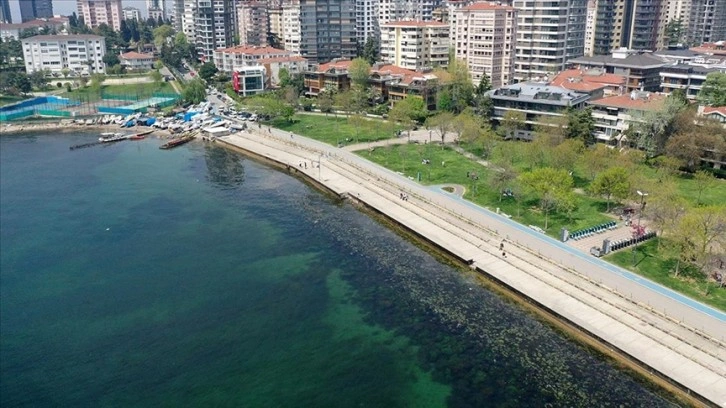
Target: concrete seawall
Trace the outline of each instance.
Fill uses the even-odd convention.
[[[295,135],[268,129],[255,133],[240,133],[218,139],[219,144],[247,152],[305,176],[314,184],[341,197],[351,197],[383,215],[432,245],[525,297],[551,314],[566,321],[613,350],[622,353],[647,371],[668,381],[693,403],[726,407],[726,314],[704,307],[696,307],[674,294],[628,275],[611,266],[559,246],[552,240],[502,217],[440,192],[433,191],[345,151]],[[498,249],[503,240],[506,256]],[[403,201],[401,193],[409,197]]]

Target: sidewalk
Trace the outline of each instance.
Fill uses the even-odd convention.
[[[348,196],[378,210],[484,273],[506,284],[630,356],[716,404],[726,404],[726,315],[707,308],[695,308],[684,303],[671,293],[645,284],[644,279],[630,276],[607,264],[504,218],[450,195],[428,189],[341,149],[272,129],[263,128],[259,133],[241,133],[221,138],[221,142],[267,157],[305,174],[342,196]],[[301,161],[309,162],[308,169],[298,167]],[[498,247],[504,239],[505,257]],[[408,200],[400,199],[401,192],[409,196]]]

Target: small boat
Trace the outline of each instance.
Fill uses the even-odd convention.
[[[131,140],[141,140],[145,138],[146,136],[147,135],[153,132],[153,130],[149,130],[151,131],[148,131],[137,133],[127,136],[128,139]]]
[[[160,146],[160,149],[170,149],[181,145],[189,142],[195,138],[195,136],[193,135],[186,135],[188,136],[184,136],[177,138],[173,139],[164,144]]]
[[[98,140],[102,143],[116,142],[119,141],[124,140],[127,138],[124,134],[118,133],[102,133]]]

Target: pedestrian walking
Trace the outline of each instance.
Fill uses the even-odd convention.
[[[502,254],[503,257],[506,258],[506,252],[503,251]]]

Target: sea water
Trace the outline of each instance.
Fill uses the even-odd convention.
[[[168,151],[159,150],[160,140],[129,141],[70,151],[69,146],[95,140],[92,134],[65,135],[1,136],[0,142],[0,400],[2,406],[128,407],[133,406],[307,407],[666,406],[671,404],[631,377],[571,341],[505,299],[481,287],[470,273],[443,263],[348,204],[322,194],[296,178],[216,146],[193,143]]]

